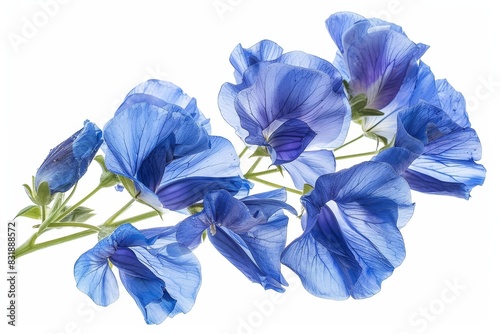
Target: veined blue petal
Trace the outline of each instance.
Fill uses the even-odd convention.
[[[441,80],[436,80],[436,89],[437,89],[441,107],[455,123],[461,127],[465,128],[471,126],[468,117],[466,110],[466,104],[465,99],[461,93],[457,91],[450,85],[448,81],[444,79],[439,79]]]
[[[303,152],[298,158],[291,162],[281,165],[290,175],[294,184],[297,189],[303,189],[305,184],[314,185],[319,176],[335,172],[336,163],[332,151],[326,150],[315,151]]]
[[[282,263],[293,270],[299,277],[305,289],[312,294],[319,297],[328,298],[334,298],[339,300],[346,299],[350,296],[343,279],[342,269],[333,261],[332,256],[328,249],[315,240],[310,233],[306,233],[289,244],[285,249],[281,259]]]
[[[316,135],[307,124],[298,119],[289,119],[277,128],[270,136],[267,141],[271,148],[271,159],[275,165],[280,165],[295,160],[307,147]]]
[[[305,288],[313,294],[325,298],[344,299],[350,296],[354,298],[365,298],[379,292],[382,281],[391,275],[395,267],[400,265],[405,255],[404,243],[399,230],[410,218],[413,212],[413,205],[408,184],[387,163],[365,162],[345,170],[319,177],[314,189],[302,199],[307,214],[303,217],[304,234],[288,246],[283,253],[282,262],[298,274]]]
[[[263,40],[249,48],[243,48],[240,43],[235,47],[230,56],[230,62],[235,69],[234,75],[237,83],[241,82],[243,74],[247,69],[253,65],[263,61],[270,61],[278,59],[283,54],[283,49],[277,44],[269,40]]]
[[[435,78],[429,66],[424,63],[425,62],[420,61],[419,66],[417,78],[415,85],[409,104],[411,106],[418,104],[420,101],[424,101],[438,107],[441,105],[438,95],[438,91],[436,85]]]
[[[461,198],[468,199],[471,191],[473,187],[483,184],[486,172],[485,168],[481,165],[476,163],[472,160],[454,160],[436,156],[423,155],[416,159],[403,175],[410,185],[412,189],[426,193],[455,196]]]
[[[331,15],[326,21],[326,26],[329,33],[331,37],[334,41],[339,49],[341,53],[344,53],[343,36],[348,29],[349,29],[357,22],[365,19],[364,17],[358,14],[351,12],[339,12]]]
[[[236,101],[237,111],[241,118],[246,117],[241,120],[242,126],[252,134],[253,128],[262,130],[268,127],[273,121],[281,118],[284,119],[300,118],[315,108],[322,100],[326,96],[331,92],[330,79],[327,75],[321,72],[283,64],[268,64],[260,70],[255,84],[239,93]]]
[[[205,216],[194,215],[187,218],[180,222],[177,226],[177,233],[176,235],[178,242],[192,249],[196,248],[200,244],[202,240],[201,238],[203,233],[210,225],[205,218]]]
[[[216,249],[251,281],[262,285],[266,289],[272,289],[279,292],[285,291],[282,287],[281,282],[263,272],[263,270],[257,266],[256,262],[248,248],[242,239],[235,233],[223,227],[217,227],[215,234],[208,234],[210,240]]]
[[[280,212],[270,217],[266,224],[256,225],[246,233],[239,235],[247,246],[255,261],[263,271],[272,278],[271,282],[277,281],[282,285],[288,285],[285,279],[281,273],[280,258],[286,244],[286,240],[288,217]],[[277,291],[281,291],[281,287],[277,287]]]
[[[297,215],[296,210],[291,206],[286,203],[287,193],[284,188],[278,189],[262,193],[255,194],[241,199],[240,200],[248,209],[253,217],[261,216],[262,215],[268,219],[278,211],[282,209],[285,209],[295,215]]]
[[[208,121],[198,108],[197,109],[196,99],[192,98],[185,94],[181,88],[170,82],[153,79],[142,83],[133,88],[127,95],[124,101],[115,113],[117,114],[137,103],[146,102],[152,105],[163,108],[168,109],[168,105],[181,107],[184,113],[195,119],[196,123],[203,126],[207,132],[210,132],[210,126]]]
[[[107,306],[118,299],[119,293],[117,281],[108,263],[108,258],[114,250],[111,244],[103,242],[81,255],[76,262],[74,268],[74,274],[78,289],[89,296],[97,305],[103,306]]]
[[[161,184],[157,192],[158,196],[165,207],[174,210],[182,209],[199,201],[210,191],[225,189],[233,195],[246,195],[252,186],[249,182],[241,177],[241,171],[239,165],[239,158],[231,143],[226,139],[214,136],[210,137],[211,143],[210,149],[172,161],[167,167],[164,172]]]
[[[408,67],[416,60],[416,55],[419,51],[419,47],[405,36],[390,29],[388,30],[376,30],[368,34],[360,40],[355,41],[346,49],[345,57],[351,76],[351,80],[349,84],[350,92],[353,96],[360,94],[366,94],[368,99],[367,107],[379,110],[385,107],[392,101],[399,91],[408,71]]]
[[[105,306],[114,301],[118,296],[118,288],[115,277],[112,273],[108,263],[109,260],[118,269],[122,283],[132,297],[143,314],[146,323],[160,324],[166,317],[172,317],[181,312],[185,313],[190,310],[196,298],[201,282],[201,273],[199,263],[188,248],[179,244],[176,239],[176,227],[158,228],[152,229],[141,232],[128,223],[118,227],[112,234],[98,242],[96,246],[82,255],[75,264],[75,276],[78,288],[88,295],[97,303]]]

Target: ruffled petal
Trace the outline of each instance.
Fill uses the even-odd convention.
[[[413,213],[413,205],[408,184],[386,163],[365,162],[342,171],[322,176],[317,180],[316,185],[311,193],[303,197],[303,203],[307,213],[303,218],[304,234],[285,249],[281,261],[298,274],[307,290],[320,297],[338,299],[344,299],[350,296],[354,298],[366,298],[378,292],[383,280],[390,276],[395,268],[401,264],[405,255],[404,243],[399,229],[407,223]]]
[[[316,135],[307,124],[297,119],[289,119],[277,128],[268,139],[268,143],[271,147],[271,158],[274,165],[280,165],[295,160],[307,147]]]
[[[239,43],[231,53],[230,58],[230,62],[235,69],[234,75],[237,83],[242,81],[243,74],[247,69],[253,65],[263,61],[270,61],[275,60],[281,56],[284,50],[277,44],[269,40],[263,40],[249,48],[243,48]]]

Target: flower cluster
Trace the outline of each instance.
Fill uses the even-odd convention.
[[[107,306],[119,299],[119,285],[114,272],[118,272],[122,285],[134,299],[147,324],[158,324],[193,307],[201,284],[201,266],[195,255],[198,246],[207,239],[224,258],[252,282],[281,293],[286,290],[287,282],[280,271],[284,264],[299,276],[305,289],[315,296],[331,299],[366,298],[379,292],[381,285],[404,260],[405,247],[401,230],[413,215],[412,191],[469,199],[472,188],[483,183],[486,170],[478,161],[481,157],[481,144],[468,119],[463,96],[444,79],[435,79],[430,67],[420,60],[429,46],[411,41],[400,26],[377,19],[368,19],[354,13],[340,11],[326,19],[326,26],[338,50],[332,61],[299,51],[285,52],[275,41],[263,40],[248,48],[237,45],[228,58],[234,69],[234,82],[223,83],[217,101],[222,115],[245,144],[239,155],[229,140],[211,134],[210,122],[198,108],[196,101],[173,83],[150,79],[132,89],[114,115],[102,129],[86,120],[83,128],[53,149],[38,170],[31,186],[24,185],[32,203],[17,215],[40,220],[37,230],[16,252],[18,257],[45,247],[93,234],[98,234],[98,243],[79,257],[74,266],[75,285],[98,305]],[[99,190],[110,187],[129,192],[131,199],[117,213],[97,225],[88,223],[94,212],[82,204]],[[102,172],[97,188],[75,204],[69,205],[77,185],[93,160],[101,166]],[[168,209],[186,215],[181,221],[141,230],[133,226],[135,222],[161,216]],[[367,152],[339,156],[338,151],[364,137],[373,147]],[[39,243],[35,242],[40,235],[65,227],[82,228],[81,232]],[[153,209],[140,215],[117,220],[134,202]],[[288,219],[301,219],[302,234],[287,242]],[[337,160],[365,156],[369,159],[337,171]],[[265,177],[281,175],[294,186],[285,186]],[[301,209],[287,203],[287,194],[300,197]],[[275,189],[259,193],[251,191],[256,182]],[[249,159],[253,162],[247,171],[241,172],[240,159]]]

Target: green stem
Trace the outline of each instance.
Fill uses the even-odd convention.
[[[97,231],[93,230],[86,230],[72,234],[62,237],[54,239],[49,241],[43,242],[36,244],[32,244],[31,242],[27,242],[20,246],[16,250],[16,260],[22,256],[36,251],[42,249],[59,244],[60,244],[80,238],[97,233]]]
[[[121,220],[114,222],[113,225],[120,225],[126,223],[133,223],[157,216],[158,216],[158,212],[156,211],[151,211],[149,212],[134,216]]]
[[[43,222],[46,218],[46,209],[47,209],[46,205],[41,205],[40,207],[41,215],[41,219]]]
[[[128,202],[114,214],[104,222],[101,226],[108,226],[113,224],[115,219],[128,209],[135,201],[135,199],[132,199]]]
[[[334,151],[336,151],[349,145],[359,140],[364,137],[364,134],[361,135],[349,141],[334,149]]]
[[[241,152],[239,155],[240,160],[246,152],[247,152],[248,148],[246,145],[245,147]]]
[[[253,165],[250,168],[245,174],[244,176],[247,177],[247,176],[252,174],[254,170],[255,170],[262,159],[262,157],[258,157],[260,158],[257,158]]]
[[[247,179],[249,177],[252,177],[264,175],[275,173],[279,171],[278,169],[272,169],[270,170],[269,170],[247,174],[246,175]]]
[[[298,190],[293,188],[285,187],[281,185],[265,180],[262,179],[254,176],[248,176],[247,178],[249,179],[263,184],[274,188],[284,188],[289,192],[301,195],[303,194],[302,191]]]
[[[374,155],[380,152],[378,151],[380,150],[377,150],[369,152],[355,154],[342,156],[335,157],[336,160],[342,160],[351,158],[355,158],[360,157]]]
[[[72,227],[84,228],[87,229],[94,230],[97,232],[101,231],[100,230],[100,228],[96,226],[89,224],[82,223],[76,222],[54,222],[56,223],[52,223],[49,228],[44,231],[46,231],[52,228]]]

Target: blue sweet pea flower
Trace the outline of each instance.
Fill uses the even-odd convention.
[[[98,242],[93,248],[81,255],[75,264],[74,273],[78,289],[88,295],[97,305],[107,306],[117,300],[119,296],[118,284],[110,264],[117,268],[124,287],[134,300],[144,316],[146,323],[151,324],[159,324],[169,317],[188,312],[194,304],[201,282],[201,274],[199,262],[188,248],[176,242],[175,227],[159,228],[140,231],[128,223],[117,228],[112,234]]]
[[[280,261],[299,275],[303,285],[313,295],[329,299],[365,298],[373,295],[379,291],[383,280],[390,276],[395,268],[401,264],[405,256],[404,242],[399,229],[407,223],[413,213],[414,206],[411,201],[410,190],[406,181],[394,171],[392,167],[386,163],[364,162],[348,169],[319,177],[314,188],[309,194],[302,197],[305,213],[302,219],[304,233],[285,248]]]
[[[398,121],[398,130],[393,147],[383,151],[373,158],[374,161],[381,161],[389,163],[406,179],[412,189],[426,193],[455,196],[461,198],[469,199],[471,190],[475,187],[484,183],[486,169],[480,164],[476,163],[481,157],[481,144],[476,132],[470,126],[464,107],[459,107],[452,103],[444,104],[447,111],[423,101],[418,104],[399,114]],[[450,86],[445,82],[441,82],[441,89],[449,90]],[[452,112],[453,120],[448,112]],[[453,94],[448,96],[453,98]]]
[[[342,85],[342,78],[339,72],[328,62],[320,58],[298,51],[282,54],[281,48],[275,43],[265,40],[248,49],[238,46],[233,52],[230,59],[235,69],[235,74],[238,84],[225,83],[222,87],[219,96],[219,106],[225,120],[233,127],[240,138],[250,147],[261,147],[268,153],[274,165],[281,166],[289,172],[297,188],[302,189],[305,183],[313,184],[319,175],[335,171],[335,161],[332,153],[327,150],[339,146],[345,139],[350,121],[349,106]],[[308,158],[316,161],[315,168],[309,168],[305,162]],[[297,173],[300,168],[303,172]]]
[[[133,89],[113,117],[104,127],[105,153],[105,164],[109,170],[133,182],[133,186],[128,189],[137,199],[159,210],[163,208],[175,210],[183,209],[201,200],[206,192],[216,189],[226,189],[234,194],[250,189],[249,183],[240,177],[239,161],[232,145],[222,138],[210,136],[208,122],[196,106],[195,100],[190,98],[173,84],[155,80],[151,80]]]
[[[51,193],[65,192],[75,185],[82,176],[84,175],[102,143],[102,132],[93,122],[85,121],[83,128],[51,150],[38,170],[35,177],[35,189],[38,189],[41,183],[47,182]]]
[[[246,197],[238,201],[226,191],[222,190],[208,193],[204,199],[204,208],[201,212],[190,217],[178,224],[177,238],[179,242],[191,248],[197,247],[201,242],[203,232],[207,233],[209,239],[216,249],[244,274],[249,280],[260,284],[266,289],[272,289],[279,292],[284,292],[283,285],[287,285],[280,269],[280,255],[285,247],[288,218],[281,209],[286,209],[296,214],[295,210],[285,202],[287,193],[281,189]]]
[[[403,108],[408,107],[408,103],[415,86],[420,58],[428,48],[426,45],[414,43],[406,35],[400,26],[378,19],[367,19],[357,14],[349,12],[340,12],[330,16],[326,21],[328,31],[339,49],[334,64],[339,69],[348,85],[348,90],[353,108],[353,119],[360,123],[364,132],[380,138],[387,142],[391,141],[395,133],[398,112]]]

